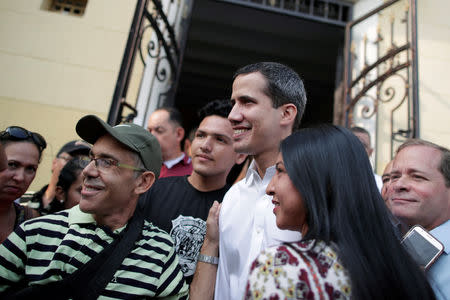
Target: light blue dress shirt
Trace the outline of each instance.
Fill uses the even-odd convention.
[[[427,272],[427,276],[432,287],[436,295],[436,299],[441,300],[450,300],[450,234],[450,220],[447,220],[446,222],[437,227],[430,231],[431,234],[441,242],[444,246],[444,251],[434,264],[430,268]]]

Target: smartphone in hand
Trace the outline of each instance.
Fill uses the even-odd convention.
[[[430,267],[442,253],[444,248],[443,244],[429,233],[426,229],[419,225],[415,225],[406,233],[401,242],[401,243],[409,253],[416,262],[424,269],[426,269]]]

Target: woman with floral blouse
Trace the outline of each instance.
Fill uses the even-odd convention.
[[[281,145],[281,151],[276,163],[276,173],[267,188],[267,194],[272,195],[277,226],[281,229],[299,230],[303,237],[301,241],[265,249],[252,264],[246,292],[245,299],[419,299],[435,299],[433,292],[422,272],[399,243],[389,219],[389,213],[378,191],[369,161],[361,142],[348,130],[338,126],[324,125],[319,127],[300,130],[284,140]]]

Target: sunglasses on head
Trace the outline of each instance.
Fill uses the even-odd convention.
[[[0,134],[1,138],[11,138],[14,140],[27,140],[31,138],[35,145],[39,148],[39,152],[41,152],[45,149],[47,145],[45,140],[40,134],[26,130],[27,129],[17,126],[11,126],[7,128]]]

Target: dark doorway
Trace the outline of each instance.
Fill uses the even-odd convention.
[[[333,115],[333,96],[336,85],[336,73],[337,63],[344,44],[344,27],[295,17],[224,2],[205,0],[195,0],[192,15],[179,83],[174,105],[182,111],[185,118],[185,126],[189,129],[196,125],[196,111],[207,102],[219,98],[227,99],[231,96],[232,75],[240,67],[250,63],[261,61],[277,61],[288,65],[297,71],[304,81],[308,96],[308,102],[303,120],[303,126],[322,122],[331,122]]]

